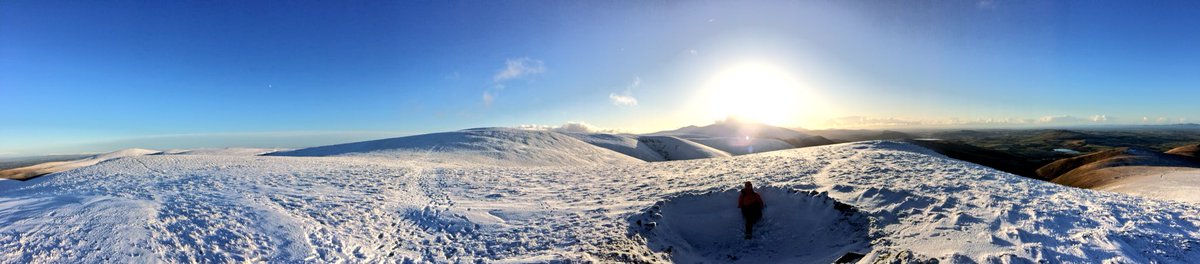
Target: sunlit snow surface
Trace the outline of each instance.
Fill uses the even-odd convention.
[[[633,220],[659,202],[686,194],[729,191],[747,180],[785,190],[828,192],[830,198],[855,207],[869,220],[867,235],[870,239],[865,260],[922,259],[1001,261],[1172,263],[1200,260],[1200,206],[1066,187],[1028,179],[950,159],[914,146],[889,142],[866,142],[771,152],[737,157],[636,164],[522,167],[475,166],[373,157],[245,157],[190,155],[139,156],[117,159],[24,182],[0,180],[0,263],[71,262],[228,262],[239,261],[306,262],[464,262],[629,261],[662,262],[684,260],[653,247],[635,228]],[[796,243],[756,243],[732,236],[728,247],[770,247],[757,252],[792,252]],[[676,216],[674,225],[699,224]],[[736,202],[714,198],[712,203],[735,206]],[[788,236],[784,234],[762,234],[763,239]]]

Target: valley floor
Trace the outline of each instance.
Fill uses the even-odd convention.
[[[662,201],[686,200],[693,204],[736,205],[721,193],[739,188],[744,180],[779,190],[812,191],[853,207],[864,217],[862,233],[870,242],[830,247],[866,253],[865,261],[938,259],[959,262],[1055,262],[1180,263],[1200,259],[1200,206],[1066,187],[1034,180],[951,159],[915,146],[891,142],[862,142],[722,158],[623,165],[554,167],[504,167],[460,165],[371,157],[254,157],[183,155],[142,156],[117,159],[24,182],[0,180],[0,261],[9,263],[82,262],[237,262],[249,261],[294,262],[545,262],[562,261],[629,262],[666,262],[683,259],[686,249],[704,249],[685,228],[644,232],[654,214],[671,214]],[[801,249],[787,247],[816,243],[757,243],[733,236],[725,247],[745,247],[754,254],[712,260],[722,262],[758,262]],[[740,221],[687,222],[689,218],[668,216],[672,226],[692,225],[740,231]],[[807,239],[769,233],[785,223],[764,221],[764,239]],[[769,207],[803,202],[778,201],[791,195],[764,196]],[[830,229],[826,226],[810,226],[810,231]]]

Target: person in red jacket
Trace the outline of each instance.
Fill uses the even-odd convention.
[[[738,208],[740,208],[745,222],[745,239],[751,239],[753,225],[759,221],[762,217],[762,212],[764,204],[759,194],[756,193],[753,188],[752,183],[748,181],[744,183],[744,187],[741,191],[738,201]]]

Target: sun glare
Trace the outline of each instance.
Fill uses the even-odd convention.
[[[783,126],[796,125],[808,104],[801,83],[785,70],[770,64],[759,62],[752,62],[734,65],[714,75],[705,86],[705,107],[709,109],[711,117],[718,120],[731,117]]]

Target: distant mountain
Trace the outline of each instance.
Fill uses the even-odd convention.
[[[705,126],[689,126],[678,129],[645,134],[651,136],[672,136],[696,142],[734,155],[738,155],[786,149],[798,147],[788,142],[801,140],[810,136],[807,134],[785,128],[755,122],[751,122],[729,119]]]
[[[1077,140],[1089,138],[1088,134],[1080,132],[1068,130],[1048,130],[1037,134],[1034,138],[1038,140],[1051,141]]]
[[[754,138],[785,139],[801,138],[808,137],[809,135],[795,130],[754,122],[735,120],[724,120],[705,126],[689,126],[673,130],[663,131],[647,134],[648,135],[663,135],[676,136],[685,138],[700,137],[750,137]]]
[[[818,135],[833,141],[841,141],[848,142],[874,140],[895,140],[919,138],[916,136],[898,131],[886,130],[868,130],[846,129],[827,129],[823,130],[805,130],[806,133],[812,135]]]
[[[917,137],[906,133],[895,131],[887,130],[883,130],[885,131],[880,132],[874,140],[889,140],[908,139],[912,139]]]
[[[842,142],[834,141],[822,136],[810,136],[805,138],[799,139],[787,140],[786,142],[796,147],[806,147],[827,145],[836,144]]]
[[[638,163],[643,161],[627,155],[593,145],[562,133],[551,131],[508,128],[477,128],[454,131],[324,146],[270,153],[269,156],[357,156],[395,158],[440,162],[449,160],[458,161],[468,161],[479,164],[513,166],[591,165]]]

